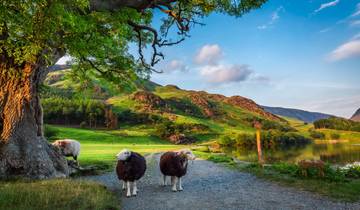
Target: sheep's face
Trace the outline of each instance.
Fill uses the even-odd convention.
[[[131,155],[131,151],[130,151],[126,149],[123,150],[119,153],[118,153],[116,157],[118,158],[116,159],[123,161],[127,160],[130,156]]]
[[[184,150],[180,150],[179,153],[182,154],[186,155],[187,159],[190,160],[195,160],[196,158],[196,157],[192,152],[191,150],[187,149],[182,149]]]

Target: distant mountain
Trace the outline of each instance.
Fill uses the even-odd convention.
[[[360,122],[360,108],[359,108],[350,119],[354,121]]]
[[[332,115],[322,113],[305,111],[303,110],[287,108],[277,107],[272,107],[262,106],[265,110],[266,111],[271,113],[277,115],[294,118],[306,122],[311,123],[317,120],[322,119],[326,119],[330,117],[332,117]]]

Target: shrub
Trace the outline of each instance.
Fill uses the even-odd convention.
[[[340,134],[336,133],[333,133],[330,135],[331,139],[336,140],[340,139]]]
[[[348,120],[343,118],[333,117],[329,117],[331,118],[318,120],[314,122],[314,126],[316,129],[323,128],[339,130],[355,131],[359,131],[360,133],[360,122],[356,122],[351,120]]]
[[[298,166],[296,164],[282,163],[272,164],[272,168],[282,174],[288,174],[292,176],[298,176],[300,174],[300,170]]]
[[[86,126],[86,122],[84,121],[82,121],[79,126],[81,127],[79,128],[85,128]]]
[[[272,130],[270,131],[265,131],[261,133],[261,141],[262,147],[267,148],[275,148],[279,147],[281,148],[285,148],[293,146],[302,146],[307,144],[311,142],[311,140],[297,133],[291,132],[283,132],[276,130]],[[247,148],[256,148],[256,136],[253,134],[240,134],[235,137],[228,136],[224,136],[218,143],[225,146],[235,146]]]
[[[134,112],[130,110],[126,110],[118,114],[118,121],[124,124],[132,125],[143,124],[152,124],[159,123],[164,121],[160,116],[152,114],[146,113],[140,113]]]
[[[192,133],[201,131],[206,132],[210,131],[210,129],[208,126],[201,124],[189,123],[177,124],[167,120],[165,120],[161,123],[157,124],[155,132],[155,136],[156,135],[162,138],[167,138],[175,134],[192,134]]]
[[[226,146],[234,146],[236,141],[234,140],[236,139],[234,139],[229,136],[222,136],[219,141],[218,143],[221,145]]]
[[[310,132],[310,137],[314,138],[315,139],[325,139],[325,134],[321,132],[317,131],[313,129],[312,129],[308,132]]]
[[[360,178],[360,165],[355,163],[356,164],[349,164],[346,166],[342,168],[341,169],[345,175],[346,177],[353,178]]]

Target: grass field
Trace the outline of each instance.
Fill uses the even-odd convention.
[[[130,127],[112,131],[102,130],[96,130],[73,128],[54,126],[49,126],[56,130],[56,136],[52,137],[52,139],[62,139],[69,138],[78,140],[81,144],[81,152],[79,158],[80,164],[84,166],[91,165],[95,165],[100,166],[100,168],[112,170],[116,163],[116,154],[123,149],[126,148],[139,153],[144,154],[180,149],[184,147],[183,145],[175,145],[151,135],[152,129],[147,127]]]
[[[90,209],[103,210],[119,209],[118,199],[115,195],[107,190],[102,186],[96,183],[85,181],[62,179],[54,179],[56,180],[36,181],[16,181],[0,182],[0,209],[9,210],[48,210],[67,209],[86,210]]]
[[[67,179],[55,179],[44,181],[31,181],[21,180],[0,182],[0,209],[23,210],[31,210],[84,209],[109,210],[119,208],[119,198],[116,198],[112,192],[110,192],[100,185],[92,182]],[[134,127],[111,131],[103,130],[95,130],[72,128],[57,126],[50,126],[57,134],[50,139],[58,139],[69,138],[78,140],[81,144],[81,152],[79,159],[81,166],[86,166],[93,165],[97,166],[100,172],[113,170],[116,163],[115,155],[120,151],[125,148],[144,154],[179,149],[185,147],[175,145],[150,135],[152,129],[145,127]]]

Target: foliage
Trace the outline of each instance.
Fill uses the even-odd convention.
[[[195,131],[198,133],[205,132],[203,133],[208,133],[210,130],[208,126],[201,124],[189,123],[185,123],[177,124],[170,121],[166,121],[162,123],[161,123],[156,126],[155,135],[156,135],[162,138],[167,138],[173,135],[178,134],[191,134]]]
[[[265,131],[261,133],[261,143],[264,148],[270,148],[268,149],[280,147],[281,148],[285,148],[293,146],[300,146],[308,144],[311,140],[297,133],[291,132],[283,132],[275,130]],[[229,135],[223,137],[219,140],[219,144],[226,146],[234,146],[248,148],[256,148],[256,136],[253,134],[249,134],[243,133],[235,136],[227,136]]]
[[[340,134],[336,133],[331,133],[330,137],[331,137],[332,140],[336,140],[340,139]]]
[[[344,167],[341,168],[341,169],[345,175],[347,177],[351,178],[355,178],[360,179],[360,165],[359,163],[355,163],[353,164],[349,164]]]
[[[70,99],[58,97],[45,98],[42,103],[44,110],[44,119],[45,123],[60,124],[79,125],[85,121],[90,127],[96,127],[97,125],[104,126],[105,120],[105,114],[106,106],[103,101],[88,99]]]
[[[161,122],[165,120],[160,116],[158,115],[141,112],[134,112],[129,109],[123,111],[118,114],[118,119],[120,123],[127,125],[149,124],[161,123]]]
[[[310,137],[314,138],[315,139],[325,139],[325,134],[319,131],[317,131],[313,129],[309,129]]]
[[[327,119],[322,119],[314,122],[314,127],[317,129],[325,128],[330,129],[340,130],[351,131],[356,131],[360,132],[360,122],[356,122],[354,121],[336,117],[331,117]]]
[[[170,45],[167,38],[169,30],[176,26],[180,38],[186,38],[189,27],[198,22],[200,18],[208,15],[212,12],[224,13],[238,17],[249,11],[260,7],[267,0],[245,0],[238,2],[227,0],[215,1],[209,0],[169,1],[172,10],[167,18],[162,18],[160,33],[144,29],[144,27],[151,28],[154,21],[154,8],[163,6],[163,4],[157,4],[145,6],[148,2],[144,1],[138,7],[132,8],[124,4],[129,1],[124,1],[119,4],[112,4],[113,2],[102,2],[83,0],[66,1],[60,0],[39,0],[25,1],[16,0],[12,1],[2,1],[0,8],[0,54],[5,54],[13,60],[16,64],[35,63],[41,58],[46,60],[46,65],[53,65],[57,59],[53,55],[66,53],[73,57],[73,61],[76,65],[73,73],[84,79],[93,74],[110,80],[124,83],[132,81],[138,76],[147,76],[150,72],[150,68],[142,68],[138,64],[144,60],[137,61],[128,51],[130,42],[138,42],[140,47],[139,53],[149,44],[154,43],[153,47],[165,46]],[[155,57],[151,63],[157,63],[162,54],[154,50]]]
[[[207,160],[217,163],[229,163],[233,162],[233,159],[231,157],[224,155],[210,155],[207,159]]]
[[[45,125],[44,128],[44,136],[49,140],[54,140],[59,132],[60,131],[56,128],[51,126]]]

